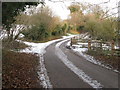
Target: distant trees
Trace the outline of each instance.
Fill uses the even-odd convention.
[[[76,29],[80,26],[82,26],[83,22],[82,23],[83,16],[83,12],[81,8],[83,8],[79,5],[77,4],[73,4],[68,7],[68,8],[70,11],[70,17],[69,21],[70,25],[73,25],[73,29],[76,30],[78,30]]]
[[[51,37],[54,36],[59,36],[65,34],[65,32],[66,26],[61,24],[61,22],[59,18],[55,16],[53,16],[52,11],[47,7],[43,7],[42,10],[41,10],[37,13],[34,14],[30,16],[29,21],[31,22],[30,24],[30,28],[27,29],[22,32],[25,36],[25,38],[36,41],[46,40]]]
[[[67,25],[61,22],[60,18],[56,16],[54,16],[52,12],[48,7],[44,6],[45,7],[40,7],[38,11],[32,10],[31,8],[30,13],[31,14],[24,13],[22,12],[26,9],[26,5],[36,5],[39,3],[4,3],[5,6],[8,6],[6,7],[3,6],[3,9],[6,11],[2,11],[4,12],[2,13],[6,15],[3,17],[3,28],[7,31],[8,37],[7,41],[8,40],[10,42],[18,38],[18,37],[21,33],[24,34],[25,38],[28,39],[32,40],[37,41],[45,40],[53,36],[57,37],[62,35],[66,34],[67,30]],[[10,12],[8,12],[9,15],[10,13],[10,17],[8,14],[8,18],[7,15],[7,10],[9,10],[10,8]],[[13,4],[15,4],[19,6],[22,6],[20,7],[14,6]]]
[[[89,32],[89,33],[93,39],[103,40],[104,41],[108,41],[115,40],[117,35],[116,30],[117,32],[117,22],[115,17],[111,17],[107,18],[105,17],[108,17],[109,13],[108,15],[109,10],[103,10],[100,6],[96,5],[92,5],[90,4],[86,5],[80,4],[73,4],[68,7],[71,13],[70,14],[70,18],[68,19],[68,23],[74,27],[74,30],[76,30],[81,33],[82,32],[87,32],[85,31]]]
[[[102,19],[94,16],[96,15],[92,14],[91,14],[86,22],[85,27],[84,29],[89,32],[93,39],[103,40],[104,41],[109,41],[117,39],[116,38],[117,32],[116,34],[117,26],[117,21],[115,21],[115,18],[110,17],[112,18]]]
[[[117,18],[112,17],[106,18],[108,15],[108,10],[103,10],[100,6],[96,5],[86,5],[78,3],[73,4],[68,7],[69,11],[70,9],[70,14],[68,19],[63,21],[61,21],[59,17],[54,16],[51,10],[47,7],[43,7],[37,12],[33,11],[31,12],[35,12],[29,15],[20,12],[23,12],[25,9],[27,4],[28,5],[36,5],[39,3],[27,3],[23,2],[25,3],[3,3],[3,8],[1,8],[5,10],[2,10],[3,17],[2,24],[3,22],[3,27],[7,32],[8,36],[8,40],[11,41],[17,39],[20,33],[23,33],[25,36],[25,38],[33,40],[44,40],[50,37],[54,36],[58,36],[63,35],[70,31],[71,30],[78,31],[79,33],[88,31],[89,33],[93,39],[97,39],[106,41],[115,40],[117,36],[117,21],[114,20]],[[16,35],[14,37],[14,31],[16,30],[15,27],[16,29],[18,24],[19,25],[19,29]]]

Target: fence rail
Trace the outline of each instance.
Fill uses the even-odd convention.
[[[71,45],[70,43],[71,46],[75,44],[82,43],[87,43],[87,46],[84,46],[88,48],[88,50],[95,49],[95,48],[99,48],[105,50],[106,49],[114,51],[115,50],[119,50],[120,48],[116,46],[114,41],[113,40],[110,42],[104,42],[100,40],[95,40],[85,39],[81,39],[77,37],[73,37],[72,39],[71,37]]]

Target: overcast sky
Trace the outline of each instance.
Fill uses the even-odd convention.
[[[68,7],[71,3],[73,1],[85,3],[87,2],[88,3],[95,4],[99,4],[104,8],[108,7],[108,9],[110,9],[118,6],[118,3],[120,0],[63,0],[64,2],[65,3],[61,2],[52,2],[48,0],[45,0],[46,4],[46,6],[49,6],[52,10],[54,14],[60,16],[61,19],[67,19],[67,18],[70,13],[71,12],[67,9],[67,5]],[[110,13],[117,13],[118,11],[117,7],[116,9],[110,10]],[[51,0],[54,1],[60,1],[58,0]],[[109,1],[108,3],[104,3],[102,2],[106,2]],[[101,3],[103,4],[100,4]]]

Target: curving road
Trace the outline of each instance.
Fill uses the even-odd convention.
[[[96,84],[101,84],[103,88],[118,88],[118,74],[112,71],[102,67],[94,64],[86,60],[81,56],[76,55],[76,54],[69,49],[68,50],[65,46],[68,41],[61,43],[59,48],[61,51],[61,52],[65,54],[62,58],[59,57],[59,55],[57,55],[56,46],[59,43],[63,41],[59,41],[59,42],[54,43],[50,45],[50,46],[46,48],[46,52],[44,56],[45,62],[45,64],[50,81],[53,86],[53,88],[93,88],[93,86],[98,86]],[[88,77],[92,78],[92,79],[85,80],[84,77],[87,77],[87,76],[80,77],[83,75],[79,74],[84,72],[84,73],[89,76]],[[68,63],[64,63],[67,61],[61,59],[63,59],[66,58],[66,56],[68,61],[69,59],[69,62]],[[82,71],[84,71],[77,74],[78,73],[73,71],[75,70]],[[70,61],[70,63],[74,64],[74,66],[67,65]],[[93,81],[94,82],[94,85],[90,84]],[[91,82],[89,81],[90,80],[91,80]]]

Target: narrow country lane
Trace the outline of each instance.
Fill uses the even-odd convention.
[[[68,59],[72,62],[79,68],[81,69],[92,78],[100,82],[104,87],[105,88],[118,88],[118,73],[115,72],[111,70],[109,70],[98,65],[96,65],[86,60],[81,56],[76,55],[75,53],[70,50],[65,48],[65,46],[67,42],[63,43],[60,47],[62,51],[66,54]]]
[[[47,68],[48,75],[52,85],[53,85],[53,88],[91,88],[91,86],[86,83],[81,80],[83,79],[78,79],[80,78],[76,76],[78,75],[76,75],[68,68],[64,65],[61,61],[55,54],[55,47],[56,43],[55,43],[51,45],[45,50],[47,50],[45,56],[44,55],[46,70]]]
[[[45,64],[50,81],[53,86],[53,88],[92,88],[92,87],[89,82],[91,81],[88,81],[88,83],[83,80],[85,79],[82,79],[86,76],[80,78],[77,74],[65,65],[64,61],[63,61],[57,56],[55,47],[56,47],[57,44],[61,42],[57,42],[53,44],[51,44],[48,48],[47,46],[46,52],[44,56]],[[89,62],[82,57],[77,55],[70,50],[65,47],[65,46],[67,42],[63,42],[60,46],[61,51],[66,55],[68,60],[76,66],[76,68],[81,69],[77,71],[79,72],[81,70],[86,74],[92,78],[95,83],[98,84],[98,82],[103,85],[103,88],[118,88],[118,74],[114,72],[101,67],[102,66],[95,65]],[[74,68],[73,70],[75,70]],[[64,57],[63,58],[64,60]]]

